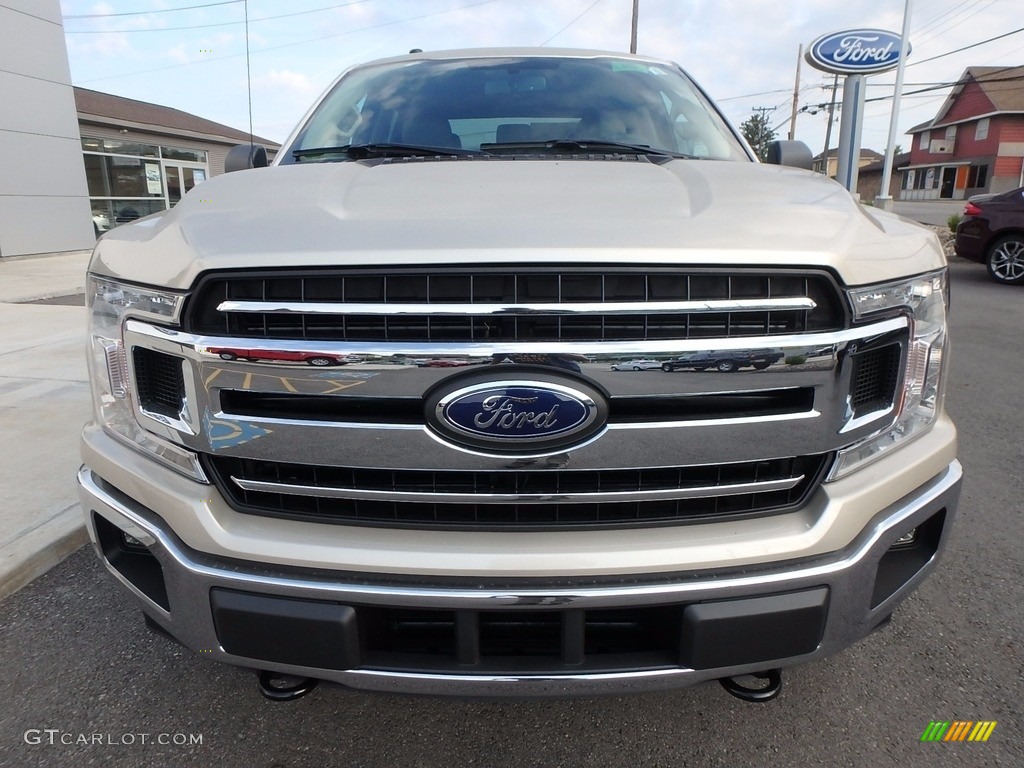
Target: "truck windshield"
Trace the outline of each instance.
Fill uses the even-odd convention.
[[[450,150],[450,154],[527,152],[538,153],[581,150],[650,152],[701,159],[750,160],[735,137],[715,110],[680,70],[667,65],[633,59],[529,56],[398,62],[357,68],[340,80],[315,111],[281,159],[282,164],[363,159],[368,153],[346,149],[372,147],[371,156],[391,152],[408,157],[409,149]]]

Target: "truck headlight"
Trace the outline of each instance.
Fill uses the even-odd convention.
[[[89,319],[88,364],[96,420],[109,435],[195,480],[207,481],[194,454],[143,429],[136,418],[133,405],[135,396],[129,380],[127,354],[123,333],[125,318],[135,317],[167,325],[176,325],[184,295],[122,283],[96,275],[89,275],[87,287],[87,303]]]
[[[942,408],[942,381],[947,340],[946,313],[948,294],[948,272],[944,269],[908,280],[852,290],[849,294],[856,320],[863,320],[880,313],[902,311],[908,313],[911,321],[910,339],[903,385],[894,426],[881,433],[840,451],[828,479],[835,480],[898,448],[929,430]]]

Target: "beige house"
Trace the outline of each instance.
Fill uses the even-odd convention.
[[[831,178],[836,178],[838,162],[838,148],[831,148],[827,154],[827,172],[823,170],[824,166],[823,155],[819,154],[813,159],[813,171],[820,173],[824,173]],[[873,163],[880,162],[884,159],[883,155],[869,149],[861,148],[858,167],[862,168]]]

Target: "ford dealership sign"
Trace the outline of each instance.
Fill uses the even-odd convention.
[[[839,74],[869,74],[882,72],[897,66],[903,46],[900,35],[885,30],[869,29],[856,29],[824,35],[813,42],[807,52],[806,59],[813,67],[827,72]],[[908,55],[911,47],[907,44]]]

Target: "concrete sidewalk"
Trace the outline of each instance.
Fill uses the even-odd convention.
[[[0,441],[7,448],[0,483],[3,505],[0,509],[0,598],[14,592],[64,559],[87,541],[75,489],[75,473],[79,465],[78,435],[91,410],[85,359],[86,316],[83,299],[68,298],[55,304],[29,304],[24,302],[83,295],[89,251],[0,260],[0,406]]]

